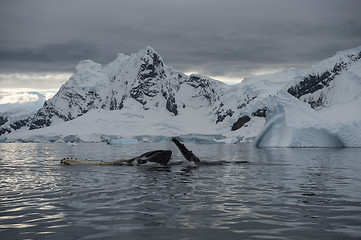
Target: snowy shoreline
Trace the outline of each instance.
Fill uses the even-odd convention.
[[[87,139],[74,135],[66,135],[68,136],[56,135],[49,136],[41,135],[34,135],[28,138],[24,138],[24,137],[16,139],[16,138],[7,139],[7,138],[0,139],[0,143],[81,143],[79,142],[86,143],[103,142],[112,145],[116,145],[145,143],[166,142],[172,142],[172,137],[176,137],[184,142],[190,142],[198,144],[233,144],[241,142],[253,142],[254,139],[245,140],[241,138],[231,137],[226,137],[222,135],[213,135],[195,134],[191,134],[171,136],[153,135],[149,135],[129,136],[125,137],[117,135],[108,135],[92,134],[91,136],[87,136]]]

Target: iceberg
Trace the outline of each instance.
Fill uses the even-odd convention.
[[[350,103],[337,105],[331,107],[320,111],[316,111],[307,104],[301,101],[284,91],[280,91],[276,96],[269,99],[272,103],[272,107],[269,111],[267,116],[265,125],[256,138],[255,144],[260,147],[361,147],[361,115],[357,110],[361,103],[361,99],[357,99]],[[341,113],[336,117],[335,113]]]
[[[130,139],[126,138],[123,138],[119,139],[112,139],[106,142],[111,145],[118,145],[133,144],[137,144],[140,142],[136,139]]]

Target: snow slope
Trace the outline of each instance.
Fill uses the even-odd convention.
[[[65,141],[70,136],[75,136],[80,141],[100,141],[115,138],[123,138],[128,139],[141,136],[163,136],[168,137],[177,136],[185,134],[200,134],[213,135],[217,134],[215,123],[209,121],[208,111],[204,109],[185,109],[182,113],[175,117],[170,115],[167,111],[162,109],[158,111],[147,112],[147,116],[141,109],[124,109],[121,111],[112,111],[100,109],[94,109],[76,119],[57,124],[52,126],[25,132],[16,132],[11,135],[11,139],[16,140],[21,139],[25,141]]]

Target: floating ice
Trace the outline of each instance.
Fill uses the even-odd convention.
[[[131,144],[137,144],[140,142],[136,139],[132,139],[123,138],[119,139],[112,139],[106,142],[111,145],[116,145]]]
[[[298,100],[282,90],[274,100],[274,108],[269,110],[265,125],[256,139],[255,144],[260,147],[361,147],[361,114],[355,112],[357,108],[361,104],[361,100],[357,99],[351,103],[335,106],[331,109],[326,109],[320,112],[313,110],[309,105]],[[342,112],[337,119],[334,114],[336,112]]]

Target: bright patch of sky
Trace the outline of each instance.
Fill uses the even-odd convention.
[[[18,91],[15,89],[23,88],[43,90],[49,91],[50,90],[58,90],[62,84],[66,82],[70,77],[72,73],[60,73],[42,72],[37,73],[0,73],[0,82],[1,86],[0,91],[3,91],[3,89],[14,89],[14,91]]]
[[[35,102],[40,99],[39,98],[38,95],[30,93],[26,93],[17,93],[9,95],[6,95],[0,98],[0,104],[5,104],[10,103],[8,104],[15,103],[34,102]]]
[[[72,73],[44,73],[4,73],[0,74],[0,82],[1,86],[0,91],[0,112],[3,112],[13,108],[23,108],[29,111],[35,111],[39,109],[43,104],[46,100],[54,96],[61,86],[64,83],[68,80]],[[19,82],[21,83],[19,87]]]
[[[0,113],[16,108],[21,108],[27,110],[31,112],[36,111],[43,106],[44,102],[48,99],[52,97],[57,92],[53,90],[24,89],[0,89]]]
[[[39,95],[43,96],[43,99],[47,100],[48,99],[55,95],[56,91],[54,90],[48,90],[28,89],[1,89],[0,92],[0,104],[9,104],[16,103],[35,102],[41,99],[40,98]]]

